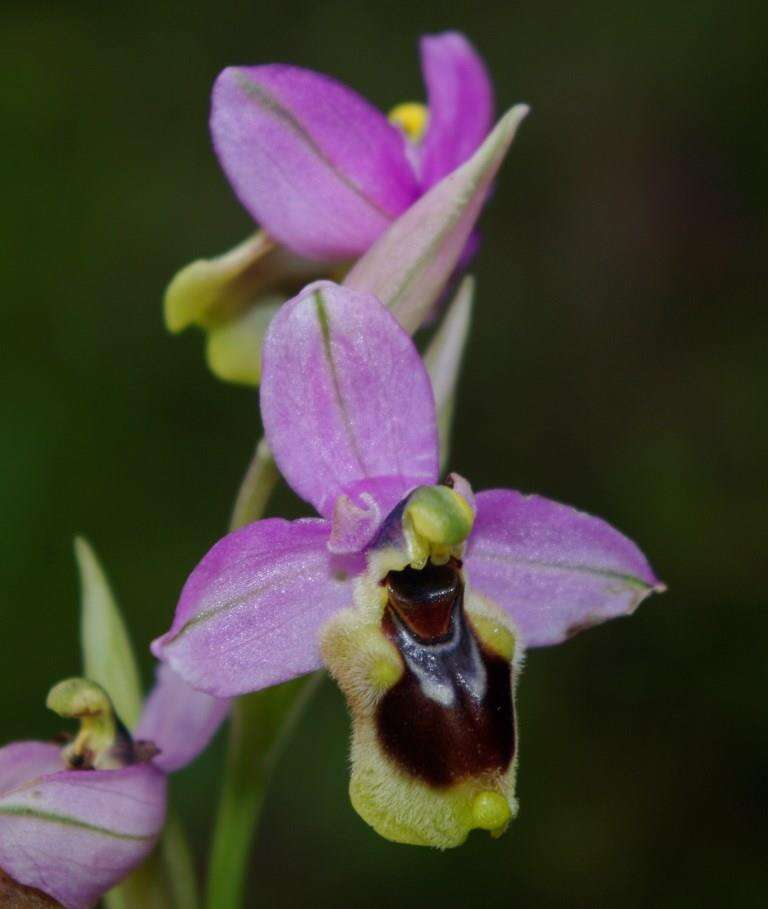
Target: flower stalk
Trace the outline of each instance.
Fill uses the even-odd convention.
[[[233,706],[230,724],[227,760],[215,827],[209,869],[206,906],[210,909],[236,909],[242,905],[246,883],[248,858],[263,804],[267,783],[282,746],[311,698],[320,676],[317,674],[238,698]],[[266,441],[262,439],[258,443],[235,499],[230,525],[232,531],[261,518],[279,477],[277,469]]]
[[[271,771],[282,748],[316,688],[320,675],[316,674],[238,698],[234,705],[231,722],[227,763],[217,817],[210,863],[206,909],[239,909],[244,903],[248,859]]]

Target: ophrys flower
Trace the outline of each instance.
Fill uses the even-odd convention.
[[[211,129],[218,157],[238,197],[263,229],[223,256],[193,262],[176,274],[164,297],[166,324],[175,332],[194,322],[208,331],[208,363],[219,378],[247,384],[258,384],[260,373],[260,340],[277,306],[313,278],[339,276],[437,185],[457,175],[457,168],[469,168],[420,212],[416,232],[439,235],[428,258],[443,257],[451,272],[475,243],[467,241],[515,130],[528,108],[512,108],[489,136],[493,106],[491,85],[483,62],[463,35],[448,33],[422,38],[422,59],[428,102],[398,105],[388,118],[358,94],[329,76],[286,64],[227,67],[218,78],[213,91]],[[418,325],[446,281],[442,276],[422,299]],[[447,254],[451,225],[455,213],[462,242]],[[406,241],[419,246],[412,223],[408,225]],[[400,320],[405,326],[414,319],[404,313]],[[446,194],[453,197],[446,211]]]
[[[229,703],[191,689],[169,666],[160,666],[157,683],[145,705],[135,736],[131,735],[115,713],[108,695],[99,685],[84,679],[69,679],[51,689],[48,705],[60,715],[81,720],[80,732],[67,747],[36,741],[15,742],[0,749],[0,874],[10,892],[40,891],[68,909],[87,909],[146,859],[160,836],[166,815],[166,775],[186,765],[206,746],[228,711]]]
[[[261,405],[267,439],[283,475],[297,493],[317,508],[321,518],[292,521],[267,519],[245,527],[220,541],[193,572],[183,591],[171,629],[152,648],[192,685],[222,697],[263,688],[318,668],[323,660],[346,694],[353,718],[351,797],[358,812],[382,834],[398,841],[446,847],[459,844],[474,827],[501,832],[517,809],[514,790],[517,749],[513,694],[524,648],[557,643],[592,624],[632,611],[659,583],[638,547],[603,521],[546,499],[502,489],[473,494],[467,482],[454,474],[438,485],[438,443],[433,393],[426,370],[410,338],[376,298],[323,282],[311,285],[278,312],[265,339]]]

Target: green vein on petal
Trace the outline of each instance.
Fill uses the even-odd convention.
[[[506,113],[471,158],[433,187],[407,210],[373,245],[360,259],[344,280],[345,286],[374,294],[391,310],[405,330],[412,333],[419,327],[451,275],[461,253],[461,248],[457,247],[453,258],[447,260],[435,275],[429,275],[430,268],[473,203],[480,204],[505,156],[528,109],[525,105],[517,105]],[[392,263],[397,263],[396,275],[394,279]]]
[[[338,177],[341,182],[381,216],[390,221],[396,216],[392,213],[386,210],[380,204],[370,197],[348,176],[338,169],[334,163],[320,147],[310,133],[296,117],[273,96],[260,85],[250,80],[243,72],[236,70],[235,77],[238,85],[245,94],[270,113],[284,122],[289,128],[293,130],[315,156]]]
[[[155,839],[155,834],[145,834],[147,835],[121,833],[71,817],[36,810],[25,806],[6,805],[0,807],[0,815],[20,817],[68,826],[107,836],[112,838],[129,841],[151,841]]]
[[[647,592],[661,592],[667,588],[662,584],[652,584],[632,575],[609,569],[598,568],[585,565],[577,565],[562,563],[543,562],[535,560],[475,552],[472,559],[514,565],[519,565],[551,571],[581,573],[618,581]]]
[[[333,385],[335,397],[343,418],[344,423],[353,453],[362,472],[367,473],[364,459],[354,432],[353,422],[350,417],[342,391],[338,373],[332,351],[330,323],[324,300],[320,291],[316,291],[313,296],[315,302],[317,315],[322,334],[324,350]]]

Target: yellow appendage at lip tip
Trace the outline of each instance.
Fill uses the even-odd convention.
[[[493,832],[502,832],[511,819],[511,811],[507,799],[498,792],[490,791],[480,792],[475,798],[472,807],[472,814],[476,827]]]
[[[393,107],[388,116],[389,121],[402,129],[409,140],[414,143],[420,141],[426,131],[429,115],[428,108],[424,104],[417,102],[405,102]]]

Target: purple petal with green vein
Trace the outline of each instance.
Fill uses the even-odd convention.
[[[345,286],[374,295],[390,309],[406,331],[413,333],[421,324],[444,289],[461,256],[471,232],[479,216],[493,180],[514,138],[517,128],[529,110],[525,105],[517,105],[503,117],[473,157],[435,186],[405,212],[356,264],[344,281]]]
[[[271,324],[264,342],[261,408],[267,440],[283,476],[298,494],[313,504],[324,517],[332,517],[337,497],[347,494],[355,504],[365,492],[375,499],[383,517],[416,485],[435,483],[438,475],[438,443],[433,393],[427,372],[411,340],[376,298],[327,282],[317,282],[283,306]]]
[[[318,636],[321,627],[333,613],[351,604],[352,593],[348,578],[353,566],[332,557],[326,546],[331,526],[324,520],[308,519],[291,522],[280,519],[266,519],[234,531],[216,544],[191,574],[181,594],[171,629],[151,645],[154,652],[192,685],[223,698],[263,688],[320,668]],[[360,558],[353,568],[360,570],[363,564]]]
[[[303,256],[325,260],[351,258],[360,254],[417,196],[416,178],[406,158],[403,137],[368,101],[330,77],[289,65],[268,65],[251,67],[227,67],[217,79],[212,96],[211,127],[216,154],[240,201],[270,236]]]
[[[145,859],[156,842],[164,821],[166,777],[149,763],[111,771],[64,771],[40,777],[0,795],[0,866],[11,878],[28,887],[36,888],[53,897],[69,909],[86,909]]]
[[[529,647],[556,644],[581,631],[613,617],[631,613],[650,593],[664,591],[664,587],[655,576],[647,560],[633,542],[602,520],[568,506],[535,495],[527,496],[508,490],[490,490],[476,494],[477,514],[465,561],[471,587],[491,599],[510,613],[522,636],[524,644]]]

